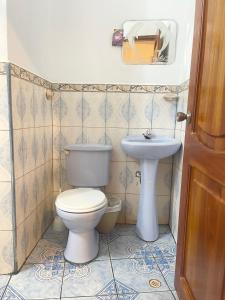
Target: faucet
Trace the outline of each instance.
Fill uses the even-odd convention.
[[[147,139],[151,139],[152,133],[151,135],[150,129],[147,129],[145,133],[143,133],[144,138]]]

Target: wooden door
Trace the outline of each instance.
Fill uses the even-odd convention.
[[[196,0],[196,14],[189,96],[189,103],[188,108],[192,115],[192,119],[186,130],[180,213],[179,222],[178,245],[175,286],[180,300],[225,300],[225,0]]]

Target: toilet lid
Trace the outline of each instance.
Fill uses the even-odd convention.
[[[55,205],[61,210],[73,213],[82,213],[95,211],[102,208],[102,207],[106,206],[107,202],[107,200],[104,193],[98,190],[89,188],[76,188],[78,189],[73,189],[65,191],[59,194],[57,197]]]

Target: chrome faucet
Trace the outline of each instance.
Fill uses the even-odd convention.
[[[151,139],[152,133],[151,135],[150,129],[147,129],[145,133],[143,133],[144,138],[147,139]]]

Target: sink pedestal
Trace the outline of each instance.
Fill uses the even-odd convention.
[[[140,198],[138,210],[137,222],[136,227],[137,235],[142,239],[146,241],[154,241],[158,238],[159,232],[158,220],[156,200],[156,179],[158,164],[158,160],[140,160],[141,168],[141,185]]]

